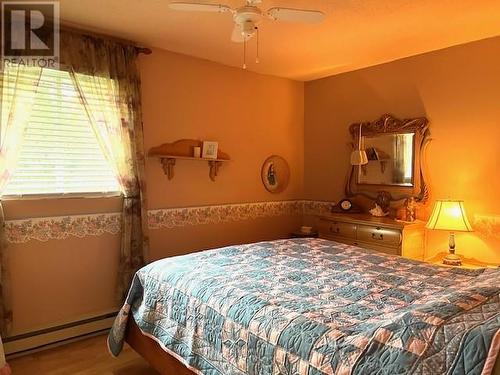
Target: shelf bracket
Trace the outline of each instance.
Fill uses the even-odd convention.
[[[176,158],[168,158],[160,158],[161,163],[165,174],[168,178],[168,180],[172,180],[174,177],[174,167],[176,164]],[[220,166],[224,163],[222,161],[212,160],[208,160],[209,172],[209,176],[212,181],[215,181],[219,171]]]
[[[174,158],[161,158],[161,163],[165,174],[167,175],[168,179],[168,180],[172,180],[172,179],[174,176],[174,167],[176,163],[176,159]]]
[[[222,164],[222,162],[218,161],[208,161],[209,169],[210,167],[209,175],[210,179],[215,182],[215,179],[218,174],[219,169]]]

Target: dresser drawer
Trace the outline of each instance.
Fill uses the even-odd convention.
[[[332,236],[348,238],[355,240],[356,238],[356,226],[355,224],[339,222],[335,221],[325,220],[321,219],[319,223],[319,230],[320,234],[327,236]]]
[[[380,246],[391,246],[395,247],[400,246],[402,238],[402,234],[400,230],[388,228],[373,226],[361,225],[357,225],[357,240],[362,241],[368,243],[378,244]]]

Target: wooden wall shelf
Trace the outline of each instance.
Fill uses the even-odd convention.
[[[209,167],[209,176],[212,181],[215,181],[219,171],[220,166],[225,162],[230,161],[230,156],[220,150],[218,152],[217,159],[199,158],[193,156],[193,147],[202,147],[203,142],[201,141],[189,139],[184,139],[171,143],[167,143],[150,149],[148,153],[149,157],[159,158],[162,165],[163,169],[169,180],[173,179],[174,175],[174,168],[177,160],[186,160],[207,162]]]

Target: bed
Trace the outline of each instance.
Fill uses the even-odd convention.
[[[118,316],[108,337],[108,347],[113,356],[119,355],[125,340],[163,374],[338,374],[491,374],[499,368],[495,364],[500,346],[500,269],[471,270],[442,267],[321,239],[291,239],[228,247],[165,259],[149,264],[136,273],[126,301]]]

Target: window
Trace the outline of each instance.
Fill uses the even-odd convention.
[[[19,156],[19,162],[4,191],[4,195],[60,194],[77,193],[118,192],[120,188],[113,170],[104,155],[99,144],[69,73],[65,71],[43,69]],[[2,93],[2,109],[9,108],[9,103],[12,99],[13,91],[8,89],[14,85],[14,80],[5,75]],[[7,110],[2,110],[2,123],[6,122]],[[21,90],[15,95],[23,95]]]
[[[413,167],[413,159],[414,137],[414,133],[409,133],[406,134],[397,135],[402,138],[403,150],[403,157],[404,179],[404,183],[412,185]]]

